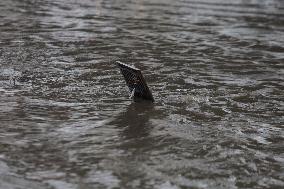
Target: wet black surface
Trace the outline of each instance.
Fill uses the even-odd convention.
[[[284,5],[282,0],[262,0],[236,1],[206,0],[202,1],[186,0],[171,1],[151,0],[136,1],[126,0],[114,1],[68,0],[1,0],[0,8],[0,189],[33,188],[79,189],[100,188],[283,188],[284,184],[283,166],[284,84],[283,72],[284,52]],[[155,104],[130,102],[123,78],[113,61],[121,60],[142,70],[153,93]]]

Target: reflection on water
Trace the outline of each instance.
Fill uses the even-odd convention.
[[[56,188],[60,189],[87,188],[283,188],[283,133],[283,110],[284,13],[284,3],[280,0],[238,0],[234,1],[212,0],[197,1],[193,0],[164,1],[158,0],[127,1],[101,0],[40,0],[1,0],[0,6],[0,189],[29,188]],[[134,65],[143,71],[155,98],[155,104],[130,102],[124,81],[113,60],[120,60]]]
[[[128,106],[126,111],[122,113],[121,113],[111,122],[109,124],[117,125],[119,127],[123,127],[125,128],[122,133],[123,133],[123,137],[127,139],[138,139],[144,136],[145,137],[149,134],[151,130],[149,120],[150,117],[153,117],[156,112],[153,111],[153,107],[154,108],[152,103],[145,102],[142,102],[138,103],[133,103]]]

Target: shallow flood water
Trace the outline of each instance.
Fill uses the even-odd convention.
[[[284,134],[283,130],[284,120],[284,0],[200,0],[144,0],[138,1],[128,0],[0,0],[0,189],[36,189],[151,188],[161,189],[206,188],[284,188]],[[144,74],[155,99],[155,103],[135,103],[128,99],[129,94],[119,70],[114,63],[116,59],[140,68]]]

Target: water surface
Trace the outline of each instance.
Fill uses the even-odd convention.
[[[284,188],[284,131],[284,90],[284,2],[280,0],[200,0],[162,0],[95,0],[0,0],[0,189],[40,189],[149,188],[163,189],[204,188]],[[128,97],[129,95],[122,77],[113,61],[120,60],[141,69],[153,93],[155,103],[133,103]]]

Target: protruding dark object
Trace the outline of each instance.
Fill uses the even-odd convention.
[[[131,95],[134,99],[142,99],[149,100],[153,102],[154,102],[154,100],[151,92],[148,87],[146,82],[140,70],[132,66],[127,65],[119,61],[116,61],[117,65],[118,65],[130,91]]]

